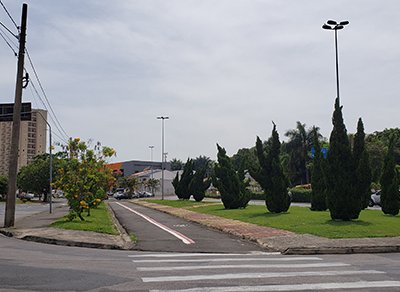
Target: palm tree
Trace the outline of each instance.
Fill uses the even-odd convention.
[[[289,140],[285,145],[286,150],[289,155],[289,166],[290,172],[294,182],[298,182],[301,184],[308,183],[310,182],[310,178],[307,166],[310,160],[308,153],[311,150],[313,142],[313,130],[315,129],[319,137],[323,137],[319,132],[320,128],[315,126],[312,127],[306,130],[306,125],[297,120],[297,124],[295,129],[290,130],[285,133],[285,136],[289,138]]]

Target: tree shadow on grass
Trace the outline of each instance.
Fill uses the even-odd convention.
[[[369,226],[374,224],[372,223],[361,220],[345,221],[337,220],[327,220],[324,224],[328,225],[337,226]]]

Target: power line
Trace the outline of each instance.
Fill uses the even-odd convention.
[[[34,97],[34,95],[32,89],[32,87],[34,91],[41,102],[46,110],[48,111],[49,117],[53,124],[60,134],[60,135],[64,136],[64,132],[62,132],[57,124],[53,118],[46,105],[46,104],[41,97],[33,82],[31,79],[30,86],[31,84],[30,88],[32,96]],[[64,141],[66,141],[63,138],[61,139]],[[68,135],[65,136],[66,137],[68,138]]]
[[[0,1],[0,3],[3,8],[13,23],[14,25],[17,29],[18,31],[19,27],[18,26],[10,14],[1,0]]]
[[[17,39],[18,39],[18,36],[13,33],[9,28],[0,21],[0,25],[6,30],[7,30],[8,34],[9,33]]]
[[[3,34],[2,30],[1,32],[0,30],[0,35],[9,47],[13,52],[15,57],[17,57],[18,54],[17,53],[11,45],[7,40]]]
[[[26,50],[26,51],[28,58],[30,64],[33,70],[35,77],[44,96],[55,119],[57,123],[62,131],[67,137],[69,136],[64,129],[58,119],[47,97],[47,95],[41,83],[35,68],[29,53],[27,49]]]

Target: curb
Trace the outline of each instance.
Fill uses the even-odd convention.
[[[129,235],[125,229],[120,223],[116,217],[114,210],[110,207],[108,203],[105,203],[111,215],[112,220],[118,231],[123,242],[124,242],[122,248],[122,249],[127,250],[131,250],[135,248],[135,244],[131,239]]]

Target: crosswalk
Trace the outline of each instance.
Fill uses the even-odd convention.
[[[147,289],[152,292],[171,291],[194,292],[249,291],[349,291],[353,290],[378,291],[385,289],[389,291],[400,291],[400,281],[396,281],[387,277],[383,271],[355,267],[349,264],[335,261],[327,261],[317,256],[284,256],[276,253],[255,252],[243,254],[170,253],[144,253],[129,255],[138,274]]]

